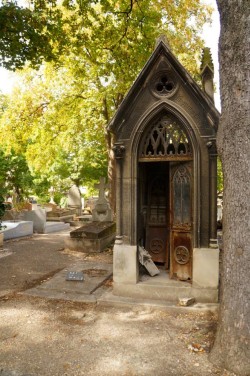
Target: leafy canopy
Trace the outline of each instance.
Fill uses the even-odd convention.
[[[27,164],[26,159],[22,154],[16,152],[12,149],[8,152],[0,148],[0,183],[0,187],[2,195],[7,193],[14,192],[20,200],[21,199],[28,196],[33,184],[33,180],[29,168]]]
[[[165,34],[174,53],[194,77],[198,77],[200,58],[203,46],[200,34],[203,24],[209,20],[211,10],[199,0],[178,0],[168,1],[136,0],[52,1],[32,0],[27,7],[19,6],[17,1],[4,1],[0,9],[1,28],[0,33],[0,64],[12,70],[25,67],[20,73],[20,84],[9,99],[2,100],[2,115],[0,121],[0,135],[6,147],[24,155],[33,174],[41,181],[50,181],[52,185],[63,187],[67,181],[79,185],[96,179],[107,174],[107,136],[105,132],[106,126],[121,102],[124,96],[152,52],[157,38],[161,34]],[[38,70],[31,69],[39,66]],[[30,68],[26,67],[28,61]]]
[[[30,0],[26,6],[19,5],[20,1],[14,0],[3,0],[0,9],[0,47],[1,55],[0,64],[8,69],[14,70],[23,67],[28,60],[34,68],[39,66],[42,61],[56,61],[64,54],[70,51],[77,55],[84,54],[90,61],[103,64],[103,74],[108,73],[113,66],[122,66],[129,61],[133,68],[136,56],[137,66],[141,67],[152,50],[157,36],[162,33],[166,34],[175,53],[178,52],[179,58],[191,68],[193,64],[191,59],[196,55],[202,44],[199,34],[204,23],[208,21],[212,10],[200,0],[176,0],[170,1],[160,0],[156,1],[148,0],[97,0],[93,1],[83,0],[66,0],[62,1],[50,0]],[[123,71],[131,76],[132,72]]]
[[[13,70],[23,67],[28,60],[33,67],[38,67],[44,61],[50,61],[55,60],[63,47],[65,43],[63,28],[62,14],[59,9],[56,9],[51,1],[43,1],[31,2],[31,8],[18,6],[18,1],[8,1],[3,1],[0,10],[0,50],[1,58],[0,62],[2,66],[8,69]],[[45,8],[42,3],[47,4]]]

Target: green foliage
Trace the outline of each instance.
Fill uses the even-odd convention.
[[[32,193],[31,197],[33,195],[38,198],[39,202],[40,203],[44,203],[49,202],[50,199],[49,190],[51,186],[51,183],[46,176],[44,176],[38,173],[34,174],[33,175],[33,184]]]
[[[12,148],[7,154],[4,150],[0,149],[0,184],[3,194],[13,192],[17,196],[18,200],[20,200],[29,195],[29,192],[32,187],[33,181],[30,171],[25,158],[22,154],[15,152]]]
[[[5,186],[5,182],[7,178],[8,168],[8,161],[5,155],[4,150],[0,148],[0,187],[1,191],[3,191]]]
[[[0,186],[0,229],[1,231],[3,227],[2,224],[1,219],[3,216],[5,212],[4,197],[4,192],[1,188]]]
[[[4,199],[6,192],[5,183],[6,175],[8,170],[8,166],[7,161],[4,154],[3,150],[0,147],[0,230],[4,229],[1,223],[1,219],[3,216],[5,212],[5,207],[4,203],[5,199]]]
[[[46,177],[50,185],[56,186],[60,189],[67,189],[74,183],[79,186],[106,174],[107,166],[107,156],[105,136],[105,120],[100,112],[102,98],[96,88],[90,88],[87,81],[84,95],[80,92],[79,85],[72,74],[70,67],[66,66],[56,70],[51,66],[46,66],[40,78],[35,71],[28,71],[24,76],[22,87],[13,94],[7,109],[3,114],[0,128],[6,148],[14,147],[17,152],[24,153],[33,174]],[[63,183],[67,187],[60,187]]]
[[[0,231],[3,227],[1,224],[1,219],[3,216],[5,212],[5,207],[4,203],[5,199],[4,198],[6,194],[6,190],[5,183],[8,170],[8,163],[6,158],[5,157],[4,151],[0,148]]]
[[[218,157],[217,166],[217,191],[218,193],[222,193],[223,191],[223,186],[224,182],[223,177],[222,164],[220,159]]]
[[[6,110],[7,106],[8,99],[6,95],[2,94],[1,93],[0,91],[0,119],[2,115],[5,110]]]
[[[1,57],[0,64],[11,70],[24,67],[25,62],[29,61],[33,67],[37,67],[43,61],[58,61],[61,55],[73,53],[77,56],[84,55],[88,62],[102,65],[102,77],[114,71],[122,73],[126,83],[128,77],[135,76],[146,60],[153,48],[157,36],[162,33],[166,34],[175,53],[179,53],[179,58],[186,67],[192,68],[197,54],[201,53],[202,43],[199,34],[204,23],[209,20],[211,9],[199,0],[165,1],[139,0],[141,1],[107,0],[86,1],[80,0],[72,1],[32,0],[24,7],[18,5],[18,1],[5,0],[0,8],[0,45]],[[124,66],[131,68],[124,70]]]
[[[209,20],[210,9],[197,0],[167,1],[160,0],[156,2],[149,0],[132,1],[116,0],[97,0],[92,2],[80,0],[70,1],[50,1],[32,0],[27,8],[18,7],[15,1],[5,1],[0,10],[0,17],[4,18],[0,32],[1,64],[10,69],[22,68],[28,60],[32,66],[37,66],[43,61],[51,61],[41,65],[40,69],[36,71],[26,67],[20,74],[20,85],[8,100],[3,99],[2,113],[0,121],[0,133],[1,143],[9,150],[14,150],[25,157],[32,175],[41,182],[39,195],[46,196],[49,185],[55,187],[57,192],[64,192],[73,184],[90,186],[102,176],[107,176],[108,147],[105,132],[106,126],[153,50],[156,39],[160,34],[165,34],[173,51],[194,77],[198,77],[200,61],[203,44],[199,34],[204,23]],[[11,34],[15,28],[19,32]],[[8,15],[9,22],[4,21]]]
[[[63,32],[62,14],[59,9],[53,9],[51,5],[46,9],[37,5],[42,1],[37,2],[31,9],[25,8],[18,6],[18,1],[2,1],[3,4],[0,8],[0,47],[1,55],[0,64],[4,67],[11,70],[22,68],[28,60],[34,68],[38,66],[44,61],[49,61],[56,60],[58,55],[66,42],[65,36]]]

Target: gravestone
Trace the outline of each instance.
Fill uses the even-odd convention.
[[[90,222],[70,232],[70,237],[65,239],[65,247],[72,250],[89,253],[92,252],[100,252],[104,250],[108,247],[114,242],[116,229],[114,222]]]
[[[70,249],[85,252],[101,252],[111,244],[113,243],[115,237],[116,229],[115,223],[113,221],[113,217],[111,209],[108,201],[105,196],[105,190],[108,186],[105,182],[105,178],[100,178],[100,183],[95,187],[99,188],[99,196],[96,202],[95,207],[92,212],[93,221],[86,224],[75,230],[70,232],[70,237],[65,239],[65,246]]]
[[[105,191],[109,186],[110,185],[106,184],[104,176],[100,178],[100,183],[94,186],[99,189],[99,196],[92,213],[93,219],[93,221],[102,222],[112,222],[113,220],[112,210],[111,209],[108,201],[105,196]]]
[[[37,208],[36,210],[26,211],[22,212],[22,216],[25,221],[32,221],[33,223],[33,231],[36,233],[44,233],[42,234],[60,231],[69,229],[69,224],[63,222],[55,221],[48,221],[48,218],[46,218],[46,210],[42,208]]]
[[[47,221],[62,222],[66,222],[70,223],[73,219],[76,213],[76,209],[65,208],[65,209],[60,208],[56,208],[51,211],[47,212]]]
[[[82,210],[82,206],[81,193],[79,189],[76,185],[73,185],[69,190],[67,204],[69,208],[76,209],[76,213],[79,217],[81,214]]]
[[[6,240],[34,235],[33,234],[33,222],[31,221],[23,221],[19,220],[17,221],[3,221],[3,226],[5,226],[4,230],[3,228],[4,240]]]

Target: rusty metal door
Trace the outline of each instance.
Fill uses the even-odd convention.
[[[170,274],[171,278],[176,278],[180,280],[191,280],[192,276],[192,162],[172,162],[170,168]]]
[[[150,182],[148,192],[148,205],[147,209],[146,230],[146,244],[145,248],[150,254],[154,262],[164,263],[168,270],[169,264],[169,217],[169,190],[168,175],[157,174]]]

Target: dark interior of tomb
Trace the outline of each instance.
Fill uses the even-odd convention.
[[[145,162],[139,163],[139,174],[140,178],[139,189],[139,213],[140,213],[138,226],[139,228],[139,242],[150,254],[153,260],[159,267],[164,266],[165,270],[169,268],[169,250],[170,230],[169,226],[170,222],[170,209],[169,186],[169,162],[163,162]]]

